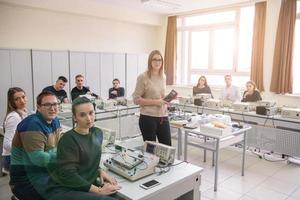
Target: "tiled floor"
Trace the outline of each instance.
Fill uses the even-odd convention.
[[[300,200],[300,165],[289,164],[285,161],[276,162],[272,162],[261,159],[247,150],[246,155],[245,176],[241,176],[241,168],[242,150],[236,147],[229,147],[221,150],[220,157],[219,179],[218,184],[218,191],[214,192],[213,187],[214,169],[211,165],[211,153],[208,153],[208,158],[206,163],[203,162],[203,150],[193,147],[189,147],[188,160],[192,163],[203,167],[201,191],[203,200],[210,200],[214,199],[223,200],[233,200],[237,199],[242,200]]]
[[[271,162],[261,159],[249,152],[246,153],[246,161],[245,176],[241,177],[241,149],[234,147],[229,147],[221,150],[220,155],[219,181],[218,186],[218,192],[213,192],[214,169],[211,165],[211,153],[207,153],[207,162],[203,163],[203,155],[202,150],[194,147],[189,147],[188,161],[204,168],[202,175],[202,184],[200,188],[202,193],[201,200],[208,200],[216,199],[221,200],[236,200],[234,199],[244,200],[300,200],[300,165],[288,164],[285,162]],[[0,177],[0,200],[9,200],[11,194],[8,185],[8,176],[4,177]]]

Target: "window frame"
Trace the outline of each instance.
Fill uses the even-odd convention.
[[[241,9],[247,7],[255,6],[252,4],[249,4],[240,6],[228,8],[209,11],[180,16],[179,17],[180,24],[177,28],[177,33],[181,32],[181,45],[181,57],[179,65],[182,66],[180,70],[180,80],[176,80],[176,82],[181,84],[186,83],[191,86],[191,78],[193,74],[218,75],[230,74],[233,76],[246,76],[250,77],[251,69],[251,62],[250,65],[250,71],[245,71],[239,70],[238,66],[239,50],[239,39],[240,29],[239,29]],[[214,36],[213,38],[214,31],[222,29],[223,28],[233,28],[234,31],[235,43],[233,47],[233,59],[232,66],[231,70],[213,69],[213,44]],[[198,32],[201,31],[209,31],[209,42],[208,65],[208,69],[198,69],[192,68],[192,40],[191,36],[193,32]],[[235,19],[231,22],[220,22],[211,24],[197,25],[193,25],[187,26],[185,21],[187,17],[197,16],[211,14],[225,12],[229,11],[235,11]],[[185,38],[184,34],[188,34],[188,39]],[[187,40],[187,43],[184,41]]]

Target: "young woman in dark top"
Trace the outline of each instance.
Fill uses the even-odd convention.
[[[212,99],[213,97],[213,96],[211,92],[211,90],[207,83],[207,80],[205,76],[200,76],[199,80],[198,78],[198,82],[197,86],[194,86],[193,89],[193,96],[195,96],[197,94],[206,93],[211,94]]]
[[[47,199],[56,200],[60,199],[62,200],[66,199],[79,200],[112,200],[116,198],[107,195],[112,195],[120,188],[115,179],[111,177],[104,171],[99,168],[99,164],[101,157],[101,147],[103,138],[102,131],[98,128],[94,127],[95,113],[94,114],[93,104],[85,97],[80,97],[73,100],[72,109],[73,117],[76,124],[75,128],[65,133],[60,140],[57,149],[57,168],[51,176],[51,180],[47,192]]]
[[[255,102],[261,100],[262,100],[262,98],[259,92],[256,87],[256,85],[254,81],[248,81],[246,84],[246,91],[244,91],[243,96],[242,102]]]

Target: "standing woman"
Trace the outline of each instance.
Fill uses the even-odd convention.
[[[259,92],[256,87],[256,85],[254,81],[248,81],[246,84],[246,91],[244,91],[243,96],[242,102],[255,102],[261,100],[262,100],[262,98]]]
[[[27,106],[27,98],[25,93],[24,90],[18,87],[13,87],[8,89],[7,96],[7,110],[3,125],[4,131],[3,151],[2,152],[4,167],[5,171],[9,171],[10,165],[10,159],[12,142],[17,126],[27,115],[26,104]]]
[[[147,71],[143,73],[138,76],[135,90],[133,94],[134,103],[140,105],[140,112],[139,125],[144,141],[156,141],[156,136],[159,142],[167,145],[171,145],[170,127],[168,119],[167,108],[167,102],[162,99],[165,97],[166,83],[166,78],[164,74],[163,65],[163,58],[161,54],[158,50],[155,50],[150,53],[148,60],[148,67]]]
[[[193,89],[193,96],[196,96],[194,95],[204,93],[211,94],[212,99],[213,97],[213,96],[211,92],[211,90],[207,83],[207,80],[205,76],[200,76],[200,78],[198,80],[197,86],[194,86]]]
[[[108,196],[114,193],[120,188],[115,179],[111,177],[104,171],[99,168],[103,137],[102,131],[98,128],[94,126],[95,114],[93,105],[89,99],[85,97],[77,97],[72,104],[72,110],[73,118],[76,124],[75,128],[68,131],[63,135],[58,144],[57,149],[57,168],[51,175],[51,179],[48,185],[46,199],[56,200],[60,199],[85,200],[112,200],[116,198]]]

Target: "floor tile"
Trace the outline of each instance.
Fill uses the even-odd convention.
[[[243,195],[232,191],[221,187],[218,187],[218,191],[216,192],[214,192],[214,188],[210,189],[203,193],[203,197],[204,196],[211,199],[216,200],[236,200],[240,199]]]
[[[288,165],[283,167],[275,173],[272,177],[283,181],[292,183],[299,184],[300,176],[300,169],[299,165],[291,164]]]
[[[246,168],[246,171],[249,172],[256,173],[269,176],[273,175],[283,167],[287,165],[286,164],[285,162],[270,162],[260,159],[259,160],[259,161],[253,165],[249,167]]]
[[[289,195],[293,193],[299,186],[299,185],[293,183],[287,182],[270,177],[261,184],[262,187],[268,188],[275,191]],[[300,185],[300,181],[299,179],[299,183]]]
[[[251,197],[247,195],[242,196],[239,200],[256,200]]]
[[[294,191],[292,191],[294,192],[290,195],[295,198],[299,198],[300,200],[300,186]]]
[[[275,200],[284,200],[289,197],[286,195],[282,193],[277,192],[261,186],[257,186],[256,188],[247,193],[248,196],[256,200],[268,200],[266,199]]]
[[[221,183],[220,186],[224,187],[225,188],[239,193],[244,194],[255,188],[258,184],[260,184],[267,179],[267,176],[259,175],[258,175],[254,173],[248,173],[244,175],[246,176],[242,176],[239,174],[237,174],[229,178]]]

